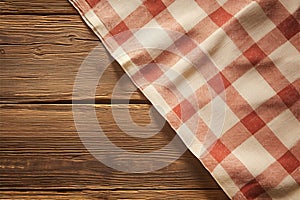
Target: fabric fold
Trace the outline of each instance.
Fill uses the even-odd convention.
[[[177,0],[133,0],[129,1],[107,0],[70,0],[89,26],[101,40],[111,54],[119,63],[135,84],[169,123],[189,149],[204,165],[231,199],[298,199],[300,195],[300,122],[299,94],[300,58],[299,53],[300,47],[299,2],[295,0],[259,0],[255,1],[245,0],[215,0],[211,1]]]

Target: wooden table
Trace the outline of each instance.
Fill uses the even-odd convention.
[[[79,67],[83,60],[94,47],[101,44],[94,34],[82,21],[78,14],[66,0],[33,0],[29,1],[19,0],[1,0],[0,5],[0,83],[1,87],[0,96],[0,198],[23,199],[59,199],[108,199],[125,198],[133,199],[228,199],[199,161],[188,151],[176,161],[163,169],[148,173],[134,174],[117,171],[106,166],[94,158],[85,148],[81,142],[76,131],[72,115],[72,92],[74,80]],[[120,130],[113,119],[111,111],[113,105],[118,109],[124,109],[119,104],[109,105],[115,83],[124,73],[118,64],[114,62],[105,72],[97,88],[96,99],[96,109],[100,123],[113,142],[124,149],[142,152],[150,151],[161,147],[169,142],[176,134],[167,124],[159,134],[149,139],[130,138]],[[149,113],[150,102],[137,90],[131,95],[129,108],[132,117],[137,123],[144,124],[150,123]],[[122,87],[123,92],[117,95],[120,104],[126,101],[127,87],[134,87],[129,80]],[[109,54],[105,53],[98,59],[107,59]]]

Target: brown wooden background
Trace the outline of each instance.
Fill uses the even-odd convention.
[[[1,87],[0,96],[0,198],[23,199],[59,199],[120,199],[227,199],[227,197],[200,163],[190,152],[186,152],[181,158],[167,167],[154,172],[142,174],[130,174],[117,171],[107,167],[98,161],[89,154],[80,141],[74,125],[71,108],[73,83],[78,69],[82,61],[92,49],[100,43],[98,39],[82,21],[77,13],[67,0],[0,0],[0,83]],[[111,140],[124,149],[142,152],[157,149],[168,143],[176,135],[167,124],[162,131],[154,137],[146,140],[130,139],[119,129],[112,117],[111,106],[123,109],[119,104],[109,105],[113,88],[116,82],[124,73],[117,63],[113,63],[106,71],[99,84],[96,96],[98,118],[105,131],[110,135]],[[131,97],[130,104],[130,111],[133,119],[142,125],[149,123],[149,103],[140,92],[136,91]],[[129,79],[123,87],[123,92],[117,96],[121,104],[129,87],[133,87]],[[107,59],[108,54],[100,55],[99,59]],[[168,155],[161,155],[161,159]]]

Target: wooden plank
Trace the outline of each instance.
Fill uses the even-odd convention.
[[[98,38],[94,34],[85,24],[81,19],[80,15],[47,15],[43,16],[27,15],[0,15],[1,44],[24,44],[28,45],[33,44],[39,44],[41,43],[62,45],[69,46],[75,42],[84,41],[89,41],[93,43],[95,47],[98,43]],[[79,51],[81,49],[74,49],[74,51]]]
[[[0,83],[1,87],[0,94],[0,102],[5,103],[32,102],[45,101],[50,102],[62,100],[71,100],[74,81],[78,70],[81,64],[87,56],[99,44],[102,52],[96,59],[101,63],[106,61],[110,58],[109,54],[104,48],[97,38],[81,20],[79,16],[6,16],[4,15],[0,17],[0,30],[1,34],[0,39]],[[107,69],[103,75],[98,85],[95,98],[99,101],[111,99],[113,89],[116,83],[124,74],[120,66],[115,61]],[[121,93],[115,95],[115,99],[128,99],[128,94],[136,88],[128,78],[121,86]],[[131,98],[134,101],[146,101],[146,98],[138,91],[132,93]]]
[[[15,1],[7,0],[1,0],[0,3],[0,14],[74,14],[78,13],[76,11],[67,0],[33,0],[29,1],[21,0],[13,0]]]
[[[218,190],[204,190],[206,191],[200,190],[132,190],[126,191],[94,191],[64,192],[53,192],[49,191],[43,192],[38,191],[36,192],[0,192],[2,199],[45,199],[49,200],[54,199],[75,199],[73,200],[80,199],[139,199],[144,200],[163,199],[168,199],[172,200],[177,199],[191,199],[212,200],[216,199],[221,200],[227,200],[228,198],[222,191]]]
[[[137,174],[126,173],[117,171],[106,166],[97,160],[88,152],[80,141],[75,128],[71,109],[71,105],[11,105],[0,105],[1,118],[0,123],[0,185],[2,190],[29,189],[129,189],[145,188],[152,189],[165,189],[188,188],[193,189],[210,188],[214,189],[219,188],[213,179],[196,158],[188,151],[177,160],[168,166],[159,170],[153,172]],[[112,116],[112,106],[119,112],[125,109],[124,105],[96,105],[96,111],[99,122],[105,133],[114,144],[128,151],[140,152],[143,153],[159,149],[169,143],[175,135],[174,131],[167,125],[157,134],[151,138],[143,139],[130,137],[120,130]],[[145,125],[149,123],[149,105],[145,104],[139,105],[129,105],[131,115],[134,121],[141,125]],[[167,151],[162,153],[154,160],[157,162],[165,162],[165,158],[171,155],[172,152]],[[128,128],[133,126],[125,120],[121,120],[119,123]],[[108,155],[109,152],[99,150],[99,154]],[[135,132],[141,135],[145,132]],[[93,125],[87,124],[88,128]],[[82,117],[86,117],[83,112]]]

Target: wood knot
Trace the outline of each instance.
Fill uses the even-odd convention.
[[[75,39],[76,37],[76,35],[72,34],[71,34],[70,34],[67,36],[72,43]]]
[[[5,54],[5,50],[4,49],[0,49],[0,53],[3,54]]]
[[[35,51],[35,55],[41,56],[45,54],[44,53],[40,47],[37,47]]]

